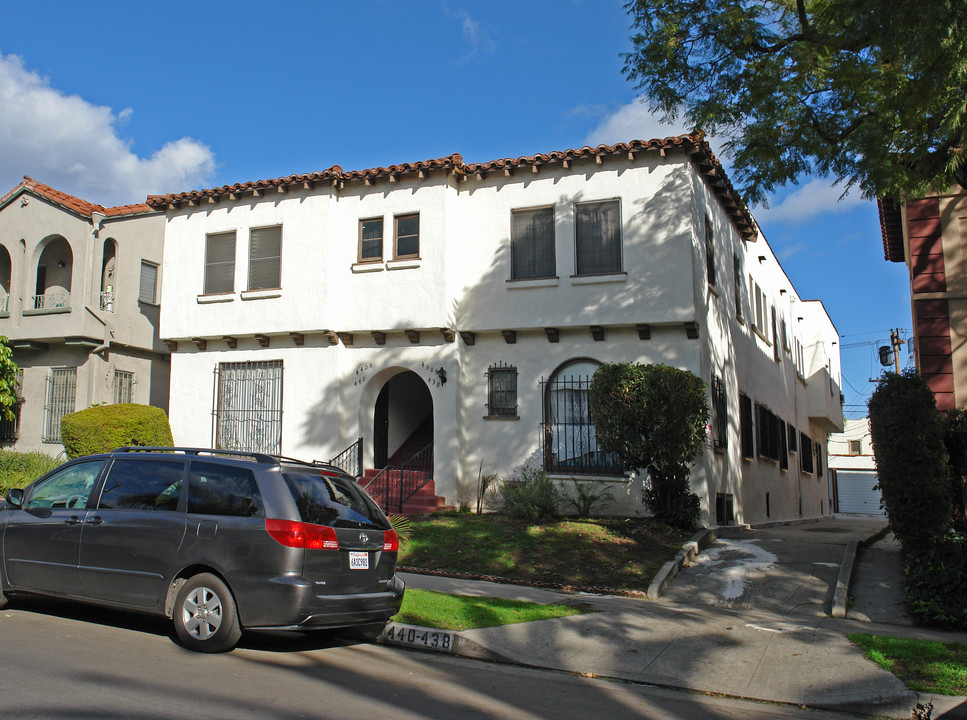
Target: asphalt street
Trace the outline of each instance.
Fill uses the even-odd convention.
[[[308,718],[509,718],[516,720],[559,720],[563,718],[664,718],[688,720],[840,718],[844,716],[780,705],[729,699],[567,674],[363,644],[350,644],[330,634],[303,635],[295,633],[247,634],[238,650],[224,655],[204,655],[183,650],[169,638],[168,622],[54,602],[19,601],[0,613],[0,676],[4,677],[0,703],[0,717],[7,719],[54,720],[94,718],[165,720],[175,717],[293,720]]]

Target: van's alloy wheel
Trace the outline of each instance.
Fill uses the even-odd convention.
[[[217,577],[208,573],[201,573],[186,580],[178,590],[173,615],[173,620],[177,636],[186,648],[203,652],[220,652],[232,649],[238,641],[241,634],[235,602],[227,586]]]

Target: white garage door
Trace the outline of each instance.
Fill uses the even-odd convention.
[[[837,484],[840,513],[884,514],[880,507],[880,491],[872,489],[877,483],[877,477],[874,471],[854,471],[838,470],[837,475]]]

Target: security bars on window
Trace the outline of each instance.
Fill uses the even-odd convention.
[[[283,385],[283,365],[281,361],[220,363],[214,372],[213,442],[215,448],[281,454],[282,395]]]

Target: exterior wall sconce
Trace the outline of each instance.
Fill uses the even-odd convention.
[[[685,322],[684,325],[687,339],[697,339],[699,336],[699,328],[697,322]]]
[[[64,268],[65,267],[65,263],[63,260],[59,260],[56,265],[60,268]]]
[[[441,385],[447,383],[447,374],[444,368],[442,366],[435,371],[440,380]]]

